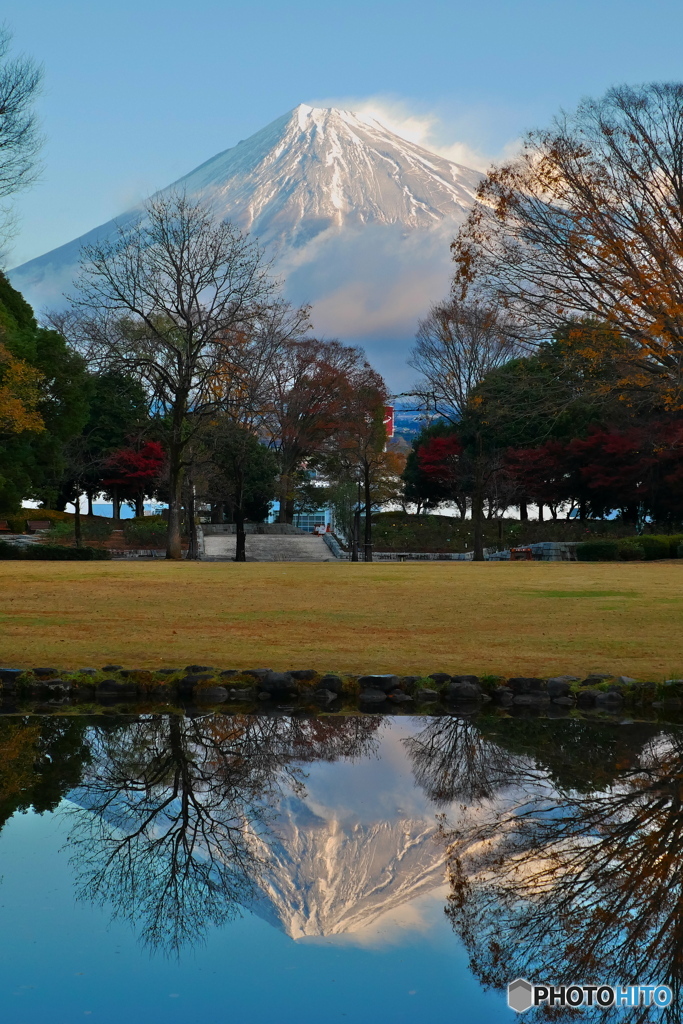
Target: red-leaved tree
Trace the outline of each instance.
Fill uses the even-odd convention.
[[[158,482],[166,458],[164,450],[159,442],[149,441],[138,447],[122,448],[112,453],[105,464],[102,483],[112,494],[115,506],[121,501],[135,501],[136,516],[144,515],[144,497],[153,491]]]
[[[505,452],[504,467],[506,474],[514,483],[515,488],[524,499],[533,501],[539,508],[539,517],[543,506],[547,505],[555,519],[558,504],[571,499],[581,500],[575,495],[577,480],[570,461],[566,444],[559,441],[549,441],[535,448],[509,449]]]

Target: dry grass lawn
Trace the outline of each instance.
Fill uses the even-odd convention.
[[[435,672],[540,675],[605,671],[642,678],[683,677],[683,561],[679,562],[583,564],[555,563],[380,563],[371,565],[342,563],[82,563],[0,562],[0,664],[22,667],[44,665],[71,668],[115,662],[128,667],[179,667],[196,662],[228,668],[311,668],[352,672],[393,671],[408,675]]]

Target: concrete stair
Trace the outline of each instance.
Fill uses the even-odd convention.
[[[321,536],[311,535],[272,535],[250,534],[246,538],[246,553],[247,561],[261,561],[266,562],[281,561],[330,562],[336,560]],[[236,536],[228,534],[204,536],[204,560],[235,560]]]

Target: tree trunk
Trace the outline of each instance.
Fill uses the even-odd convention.
[[[181,533],[181,524],[180,520],[182,503],[182,469],[180,465],[180,452],[172,452],[169,459],[170,485],[166,559],[178,559],[182,558]]]
[[[236,486],[235,491],[236,499],[234,507],[233,517],[236,525],[236,549],[235,562],[246,562],[246,541],[244,523],[245,525],[245,518],[243,505],[244,493],[243,473],[240,472],[235,474],[236,480]]]
[[[213,503],[211,506],[211,524],[222,524],[224,520],[222,505],[221,503]]]
[[[120,500],[118,494],[118,485],[113,485],[112,492],[113,520],[117,522],[120,520]]]
[[[543,504],[539,503],[538,508],[538,521],[543,523],[544,519],[544,512],[543,510],[544,508]]]
[[[520,521],[524,522],[528,521],[528,511],[526,499],[521,499],[519,503]]]
[[[358,488],[357,499],[353,513],[352,532],[351,561],[355,562],[359,562],[360,534],[360,519],[361,495],[360,480],[357,481]]]
[[[586,518],[586,503],[584,499],[581,499],[579,506],[579,519],[582,523]]]
[[[278,518],[278,522],[283,523],[287,523],[288,490],[289,490],[289,475],[283,472],[280,476],[280,504]]]
[[[367,462],[364,467],[364,501],[365,513],[364,536],[364,561],[369,562],[373,562],[372,539],[372,506],[371,491],[370,468]]]
[[[136,496],[136,504],[135,513],[136,517],[144,517],[144,491],[140,491]]]
[[[171,436],[169,443],[169,508],[166,558],[177,560],[182,559],[181,522],[182,497],[184,470],[182,459],[184,447],[183,433],[187,410],[187,404],[188,398],[186,392],[181,392],[176,395],[176,399],[172,414]]]
[[[471,506],[473,533],[473,561],[484,561],[484,549],[483,538],[484,516],[483,456],[481,438],[477,438],[477,453],[474,468],[474,483],[471,501]]]
[[[236,547],[235,562],[246,562],[246,546],[245,519],[243,511],[241,507],[236,507],[234,511],[234,518],[236,526]]]
[[[472,496],[472,505],[473,545],[473,561],[484,561],[483,527],[484,523],[483,496],[481,490],[475,485]]]
[[[87,494],[88,509],[87,513],[89,517],[93,516],[93,495],[92,491],[88,491]]]
[[[80,511],[80,491],[77,490],[74,502],[75,515],[74,522],[74,526],[75,544],[76,548],[82,548],[82,542],[81,516]]]
[[[198,542],[195,511],[195,488],[193,483],[188,488],[188,499],[186,503],[189,538],[188,550],[186,557],[187,560],[197,560],[199,556]]]

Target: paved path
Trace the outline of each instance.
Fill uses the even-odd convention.
[[[248,534],[246,538],[246,556],[248,561],[295,561],[320,562],[337,561],[321,536],[312,535],[278,535]],[[235,559],[236,536],[228,534],[217,534],[204,537],[205,559]]]

